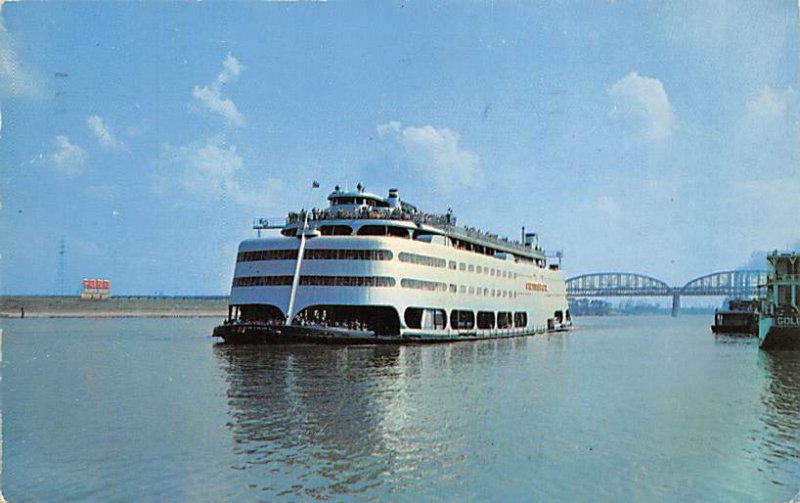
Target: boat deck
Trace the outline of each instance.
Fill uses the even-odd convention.
[[[424,333],[384,335],[367,330],[355,330],[335,327],[268,324],[243,324],[223,324],[214,329],[213,336],[222,338],[225,344],[281,344],[304,343],[349,344],[386,344],[431,343],[452,342],[462,340],[477,340],[519,337],[555,332],[569,331],[572,325],[562,325],[549,330],[523,329],[516,329],[485,331],[462,331],[443,333]]]

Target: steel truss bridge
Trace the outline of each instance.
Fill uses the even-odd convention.
[[[767,272],[758,270],[737,270],[716,272],[693,279],[681,287],[674,287],[661,280],[643,274],[620,272],[608,272],[584,274],[566,280],[568,298],[597,297],[669,296],[673,297],[672,315],[676,317],[680,309],[680,296],[727,296],[739,298],[750,297],[758,294],[758,288],[766,283]]]

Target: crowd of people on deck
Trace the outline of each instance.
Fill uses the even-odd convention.
[[[369,331],[372,329],[364,321],[356,319],[331,319],[327,317],[327,310],[316,310],[310,311],[303,311],[294,317],[293,324],[303,326],[325,327],[359,331]]]
[[[363,206],[355,210],[347,211],[340,209],[311,209],[308,215],[309,222],[339,219],[355,220],[360,219],[386,219],[411,221],[417,224],[424,224],[442,227],[455,228],[457,220],[450,209],[446,214],[431,214],[418,211],[410,211],[400,208],[379,208]],[[486,232],[477,227],[464,226],[457,228],[471,237],[496,241],[512,246],[524,246],[518,241],[514,240],[491,233]],[[287,224],[304,222],[306,218],[306,209],[299,212],[289,212],[287,219]]]
[[[373,329],[365,322],[357,319],[347,320],[333,320],[324,318],[324,312],[321,317],[316,310],[313,315],[303,312],[297,315],[294,319],[292,324],[302,326],[332,328],[359,331],[370,331]],[[274,319],[227,319],[222,323],[226,325],[242,325],[271,327],[284,325],[284,320],[272,318]]]
[[[418,223],[436,225],[455,225],[456,220],[451,213],[444,215],[431,214],[399,208],[381,208],[362,206],[357,209],[348,211],[340,208],[334,209],[311,209],[308,213],[308,221],[319,221],[335,219],[386,219],[411,221]],[[306,209],[299,212],[290,212],[287,217],[288,224],[306,221]]]

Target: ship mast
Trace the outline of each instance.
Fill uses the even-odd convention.
[[[306,231],[308,227],[308,211],[305,211],[303,226],[300,235],[300,242],[294,275],[293,278],[286,318],[285,325],[290,325],[293,313],[297,290],[299,283],[301,266],[304,253],[306,238]]]
[[[301,266],[304,253],[306,238],[306,232],[308,228],[308,210],[304,210],[304,217],[302,230],[300,232],[300,243],[295,270],[293,278],[286,318],[285,325],[290,325],[294,309],[297,290],[299,283]],[[314,180],[311,187],[311,191],[320,187],[319,181]],[[310,199],[311,192],[309,192],[309,197]],[[305,208],[309,208],[307,204]]]

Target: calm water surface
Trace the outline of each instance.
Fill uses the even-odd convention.
[[[753,340],[713,337],[708,316],[577,319],[581,327],[571,333],[511,340],[400,347],[333,347],[302,345],[278,347],[224,347],[207,337],[217,319],[2,320],[4,364],[2,369],[3,493],[10,501],[343,501],[688,501],[775,502],[791,500],[800,485],[800,353],[764,354]]]

